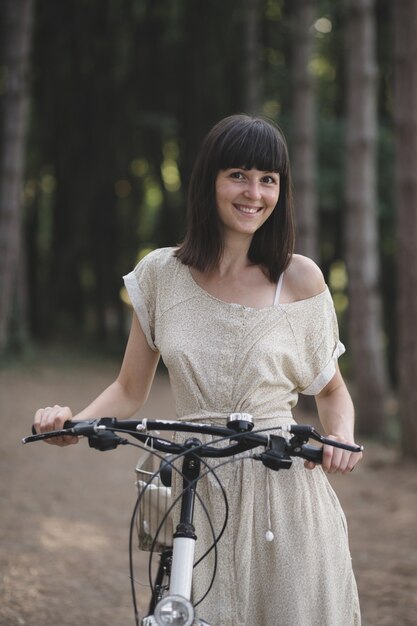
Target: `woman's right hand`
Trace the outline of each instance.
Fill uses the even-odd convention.
[[[43,433],[62,429],[65,421],[72,419],[72,413],[70,408],[57,405],[50,407],[41,408],[36,411],[34,419],[34,426],[37,433]],[[75,436],[66,436],[62,437],[58,437],[45,440],[45,442],[54,445],[62,446],[61,447],[77,443],[79,438]]]

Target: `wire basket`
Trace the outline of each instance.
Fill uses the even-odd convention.
[[[172,512],[167,513],[172,503],[171,496],[171,488],[163,485],[158,474],[154,475],[155,471],[154,466],[155,464],[153,455],[149,454],[145,459],[141,458],[136,467],[136,484],[138,491],[138,496],[141,496],[137,514],[137,522],[138,544],[139,550],[145,551],[149,551],[153,548],[155,552],[161,552],[166,548],[172,546],[173,536],[173,529]],[[157,536],[159,526],[161,527]]]

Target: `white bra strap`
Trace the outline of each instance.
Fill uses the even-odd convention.
[[[279,303],[280,297],[283,281],[284,276],[284,272],[282,272],[279,278],[276,289],[275,294],[274,300],[274,304],[272,305],[277,306]]]

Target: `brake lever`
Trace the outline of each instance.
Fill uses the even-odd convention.
[[[290,444],[293,449],[307,443],[310,438],[315,440],[324,445],[328,445],[355,453],[362,452],[364,448],[362,445],[357,445],[345,444],[325,437],[318,432],[314,427],[307,425],[291,425],[290,432],[294,435],[290,441]]]
[[[362,445],[358,445],[344,444],[340,442],[322,437],[321,438],[321,442],[325,445],[330,445],[330,446],[346,450],[351,452],[358,453],[363,451],[364,450],[364,446]]]
[[[38,441],[42,441],[47,439],[54,438],[62,436],[74,435],[73,429],[61,429],[63,430],[51,431],[44,433],[36,433],[30,436],[25,437],[21,439],[22,444],[25,444]],[[33,426],[32,431],[33,433]]]
[[[33,435],[21,439],[23,444],[54,438],[66,436],[76,436],[97,437],[101,432],[103,435],[107,427],[113,427],[116,422],[115,418],[98,418],[100,419],[81,420],[83,421],[76,422],[71,426],[72,422],[70,421],[65,422],[63,429],[41,433],[36,433],[34,426],[32,424],[32,431]]]

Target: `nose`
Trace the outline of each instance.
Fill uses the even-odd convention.
[[[246,197],[252,199],[257,200],[261,198],[260,186],[257,180],[248,180],[245,192]]]

